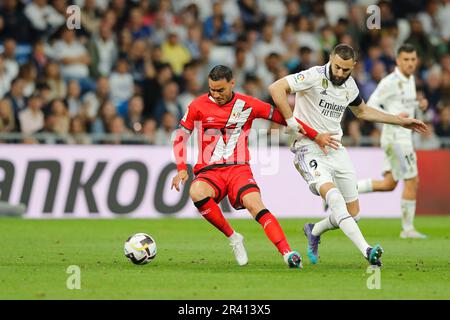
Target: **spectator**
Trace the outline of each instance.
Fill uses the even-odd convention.
[[[76,116],[71,119],[70,124],[70,135],[67,140],[68,145],[69,144],[88,144],[92,143],[92,142],[91,138],[87,135],[86,130],[86,124],[81,116]]]
[[[254,53],[260,62],[264,61],[265,57],[272,53],[276,53],[282,56],[287,52],[286,47],[278,35],[274,35],[273,25],[269,23],[263,26],[262,33],[262,40],[258,41],[254,49]]]
[[[111,100],[106,100],[100,107],[98,111],[98,114],[94,122],[91,127],[91,132],[95,134],[99,134],[106,133],[108,129],[108,124],[111,120],[113,118],[117,115],[115,106],[114,105]]]
[[[60,67],[59,67],[58,63],[51,61],[53,62],[49,62],[45,68],[45,81],[50,88],[51,94],[51,99],[64,99],[67,93],[67,89],[66,82],[62,78],[60,71]]]
[[[150,58],[150,52],[144,40],[138,40],[134,41],[129,53],[128,58],[130,65],[130,72],[136,85],[141,86],[145,78],[147,65],[149,63],[151,63]]]
[[[236,39],[236,36],[229,25],[226,21],[224,15],[222,11],[222,6],[220,2],[215,2],[213,5],[213,15],[206,19],[203,27],[204,37],[219,45],[224,45],[233,43]]]
[[[111,98],[113,102],[119,110],[119,114],[125,107],[127,102],[131,97],[134,93],[134,83],[132,75],[129,72],[129,65],[126,59],[119,59],[116,69],[109,78],[109,81],[111,93]]]
[[[246,30],[252,29],[253,30],[261,30],[266,21],[266,17],[260,9],[256,0],[239,0],[238,3],[240,11],[242,21]]]
[[[99,11],[96,6],[96,0],[84,0],[84,4],[81,10],[81,26],[83,30],[87,35],[91,35],[95,33],[99,29],[101,21],[101,15]]]
[[[4,48],[3,53],[4,64],[5,68],[9,71],[7,71],[11,78],[13,79],[17,77],[19,72],[19,63],[17,62],[16,55],[16,41],[12,38],[8,38],[4,40],[3,45]]]
[[[370,96],[376,88],[378,84],[381,80],[386,74],[385,64],[381,61],[377,61],[372,65],[372,69],[370,74],[370,78],[366,81],[360,86],[360,90],[361,96],[364,100],[364,101],[368,101],[368,100]]]
[[[98,30],[98,33],[94,33],[88,45],[88,51],[91,58],[90,71],[91,75],[96,78],[100,76],[108,76],[112,70],[114,66],[118,56],[118,49],[116,44],[116,40],[111,26],[107,23],[103,22]]]
[[[25,84],[24,80],[20,78],[15,78],[11,83],[11,90],[7,93],[5,97],[9,102],[13,108],[13,112],[16,118],[17,118],[18,113],[26,108],[26,98],[24,95],[24,90]]]
[[[147,118],[144,122],[142,130],[142,134],[145,138],[147,144],[151,144],[151,145],[155,144],[156,134],[157,128],[157,124],[156,120],[152,118]]]
[[[49,36],[65,23],[65,18],[59,13],[55,10],[55,8],[48,4],[46,0],[32,0],[32,2],[28,3],[25,8],[24,12],[26,16],[31,22],[31,24],[35,31],[41,36]]]
[[[36,132],[40,130],[44,127],[44,114],[41,110],[43,106],[43,101],[41,97],[36,95],[34,95],[29,98],[28,104],[26,110],[20,111],[18,116],[20,124],[21,132],[25,134],[31,134]]]
[[[62,100],[58,99],[54,100],[50,103],[50,109],[51,113],[54,117],[53,132],[64,135],[69,133],[69,128],[70,120],[69,113],[67,107]]]
[[[173,73],[171,68],[169,64],[163,64],[159,67],[151,68],[147,74],[143,84],[143,86],[145,89],[143,93],[144,105],[144,115],[149,116],[155,113],[156,106],[158,102],[162,96],[162,88],[169,82],[173,80]]]
[[[12,79],[13,79],[11,74],[8,71],[4,63],[4,59],[2,55],[0,55],[0,99],[2,99],[7,93],[9,91]]]
[[[127,115],[125,119],[125,123],[128,129],[135,133],[140,133],[142,130],[144,120],[143,115],[144,106],[143,105],[143,100],[141,96],[136,95],[129,99],[128,106],[128,110]]]
[[[360,146],[362,145],[361,138],[362,137],[360,127],[360,122],[356,119],[350,121],[347,128],[347,133],[350,139],[349,138],[349,143],[345,144],[348,146]]]
[[[424,33],[422,24],[419,19],[414,18],[410,20],[410,26],[411,32],[409,37],[405,42],[412,44],[416,48],[418,56],[419,56],[423,65],[427,67],[431,66],[435,60],[436,57],[434,48],[432,44],[426,34]]]
[[[89,92],[84,95],[82,99],[83,106],[84,110],[84,115],[87,121],[90,123],[94,122],[99,110],[101,105],[106,101],[110,100],[111,96],[110,90],[109,79],[106,77],[99,77],[96,84],[96,92]]]
[[[61,64],[61,74],[66,81],[72,80],[76,80],[81,83],[82,91],[92,89],[92,84],[89,78],[89,66],[91,60],[86,49],[83,45],[76,37],[74,30],[63,28],[61,39],[54,44],[53,49],[55,57]]]
[[[33,64],[37,70],[38,78],[41,78],[45,76],[45,69],[49,61],[45,51],[45,43],[42,41],[36,41],[34,45],[33,46],[32,53],[30,59],[30,60]]]
[[[161,127],[157,130],[155,139],[155,143],[158,145],[164,145],[168,146],[172,144],[173,143],[171,139],[172,134],[174,131],[177,125],[178,121],[176,117],[171,113],[167,112],[163,114],[162,118]]]
[[[440,112],[440,118],[439,122],[436,126],[436,134],[441,137],[443,137],[450,138],[450,103],[446,103],[448,104],[442,108]]]
[[[67,106],[68,110],[70,116],[80,115],[84,111],[83,108],[83,104],[81,100],[81,90],[80,86],[77,81],[73,80],[68,83],[68,86],[67,95],[65,101],[65,102]]]
[[[126,139],[130,137],[130,133],[128,129],[126,128],[125,123],[123,118],[119,116],[114,116],[108,123],[108,132],[114,135],[114,137],[109,138],[103,143],[110,144],[127,144],[129,141]]]
[[[4,99],[0,100],[0,132],[2,133],[9,132],[13,132],[17,131],[16,124],[16,122],[14,112],[10,102],[8,99]]]
[[[135,7],[137,8],[133,8],[130,12],[129,26],[133,40],[143,39],[147,39],[150,37],[151,33],[151,29],[147,26],[144,24],[143,15],[141,10],[139,7]]]
[[[155,110],[152,116],[160,123],[162,122],[165,113],[170,113],[174,116],[177,121],[181,120],[182,116],[183,116],[182,107],[177,100],[178,93],[179,89],[177,83],[172,81],[164,85],[163,89],[162,97],[156,105]]]
[[[190,61],[191,57],[189,51],[179,40],[179,36],[175,30],[171,29],[169,32],[167,40],[162,44],[161,48],[163,61],[170,64],[175,75],[179,75],[182,73],[184,65]]]
[[[24,95],[27,97],[31,96],[34,92],[36,88],[37,74],[37,70],[33,63],[29,62],[26,62],[28,63],[22,65],[19,70],[19,77],[23,79],[25,84],[24,89]]]
[[[23,4],[18,0],[5,0],[0,8],[0,38],[13,38],[20,43],[30,43],[33,38],[35,38],[32,32],[31,24],[24,12],[23,8]]]
[[[188,50],[190,54],[192,59],[195,60],[200,58],[200,44],[202,37],[202,29],[201,25],[197,24],[193,24],[195,25],[190,26],[187,31],[187,38],[185,42],[184,43],[185,46]]]

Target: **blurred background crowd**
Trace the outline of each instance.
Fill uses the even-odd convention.
[[[417,94],[428,99],[429,109],[419,115],[430,127],[428,135],[414,137],[417,149],[433,149],[449,146],[450,124],[450,0],[409,0],[387,1],[365,0],[342,1],[284,0],[73,0],[1,0],[0,6],[0,140],[4,143],[71,143],[75,144],[106,143],[110,144],[135,143],[171,145],[170,137],[190,102],[197,96],[208,91],[207,74],[215,64],[229,65],[233,70],[238,91],[270,102],[267,86],[280,77],[326,63],[331,50],[336,43],[348,43],[358,51],[358,61],[353,74],[363,98],[367,101],[379,81],[395,68],[395,51],[404,41],[415,45],[420,59],[416,74]],[[344,120],[345,144],[352,146],[375,146],[379,144],[380,126],[357,120],[347,111]],[[380,8],[381,28],[368,30],[366,8],[373,3]],[[80,7],[81,24],[79,29],[69,30],[65,24],[70,16],[66,11],[71,4]],[[278,126],[262,119],[254,124],[260,135],[270,135]],[[286,144],[287,135],[279,134],[281,144]]]

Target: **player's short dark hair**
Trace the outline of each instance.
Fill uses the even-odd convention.
[[[409,43],[405,43],[401,45],[397,51],[397,56],[398,56],[403,52],[411,53],[416,51],[415,47],[411,44]]]
[[[339,45],[335,46],[332,52],[332,55],[336,54],[340,56],[343,60],[346,60],[351,59],[356,60],[356,55],[354,50],[350,45],[344,44],[337,44]]]
[[[216,65],[218,66],[213,67],[209,73],[209,79],[210,79],[214,81],[218,81],[222,79],[226,79],[228,83],[233,77],[232,71],[229,67],[222,65]]]

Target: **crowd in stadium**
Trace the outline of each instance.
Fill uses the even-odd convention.
[[[97,141],[92,134],[108,133],[144,137],[147,144],[169,145],[171,135],[190,102],[197,96],[208,91],[207,74],[214,65],[223,64],[232,67],[237,86],[236,90],[270,102],[267,87],[274,81],[288,74],[326,63],[331,49],[338,43],[348,43],[358,51],[358,61],[352,74],[359,86],[362,98],[367,101],[379,81],[395,68],[396,48],[406,41],[416,47],[420,62],[416,76],[417,94],[428,99],[429,109],[421,116],[431,128],[427,136],[415,136],[416,148],[435,149],[442,146],[441,137],[450,137],[450,0],[426,0],[375,1],[363,0],[346,1],[280,0],[147,0],[136,1],[116,0],[2,0],[0,6],[0,140],[8,143],[19,140],[5,140],[2,133],[19,132],[26,134],[19,142],[28,143],[44,143],[50,141],[34,138],[33,133],[51,133],[62,136],[70,135],[69,139],[53,141],[68,143],[127,143],[120,139]],[[349,146],[377,145],[382,127],[359,121],[348,112],[344,120],[344,130]],[[73,30],[66,28],[66,22],[72,14],[65,11],[73,3],[81,8],[81,26]],[[368,29],[366,23],[370,13],[366,13],[367,6],[375,2],[380,10],[380,28]],[[262,120],[253,126],[268,132],[277,125]],[[362,136],[373,137],[368,142]],[[282,144],[286,142],[281,134]]]

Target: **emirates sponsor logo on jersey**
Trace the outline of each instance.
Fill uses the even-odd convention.
[[[215,121],[215,118],[213,117],[208,117],[206,120],[207,123],[211,123]]]
[[[336,104],[333,102],[330,103],[323,99],[321,99],[318,105],[322,108],[321,113],[321,114],[327,117],[335,119],[340,119],[342,115],[345,110],[346,106]]]

